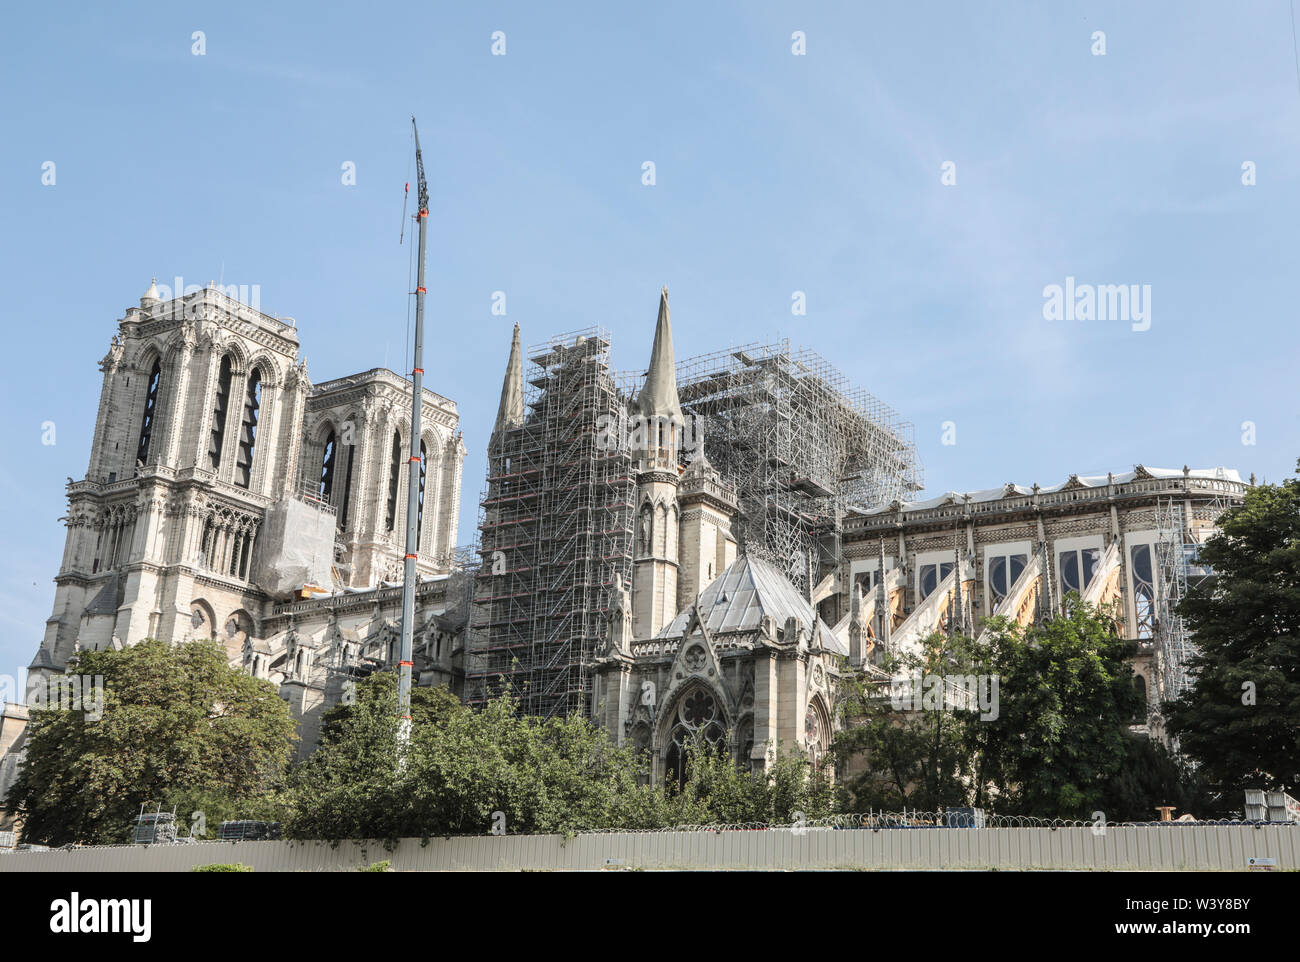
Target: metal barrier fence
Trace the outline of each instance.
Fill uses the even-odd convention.
[[[350,871],[386,859],[394,871],[589,870],[614,869],[1059,869],[1245,871],[1258,859],[1279,870],[1300,870],[1300,826],[1272,823],[1165,823],[1107,826],[942,828],[926,831],[898,830],[928,826],[809,825],[751,829],[711,826],[692,831],[586,833],[575,836],[471,836],[400,840],[390,849],[382,842],[342,842],[244,841],[142,846],[126,845],[0,853],[0,872],[119,871],[192,871],[196,866],[237,862],[261,871]]]

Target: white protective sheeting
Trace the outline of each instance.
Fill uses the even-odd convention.
[[[286,498],[268,508],[258,537],[253,576],[253,582],[273,597],[286,597],[309,583],[326,587],[331,585],[331,571],[334,555],[335,513],[297,499]]]

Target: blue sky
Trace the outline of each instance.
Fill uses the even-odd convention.
[[[467,447],[460,542],[472,541],[484,453],[514,321],[528,343],[598,323],[614,332],[617,367],[645,366],[661,284],[670,286],[678,357],[783,334],[828,356],[849,376],[914,421],[929,492],[1064,480],[1071,473],[1223,464],[1281,481],[1300,455],[1294,262],[1300,199],[1300,93],[1288,0],[1251,3],[611,3],[85,5],[29,4],[9,9],[0,43],[0,224],[5,351],[0,389],[0,492],[9,505],[0,571],[0,674],[27,665],[40,640],[63,547],[64,478],[84,476],[100,387],[97,365],[120,318],[153,277],[260,285],[262,310],[296,317],[311,376],[318,381],[385,364],[402,369],[409,249],[398,246],[403,182],[413,178],[408,115],[418,116],[431,188],[427,383],[460,403]],[[1082,283],[1151,285],[1151,329],[1137,333],[1124,321],[1044,321],[1042,288],[1070,276]],[[791,316],[794,290],[806,291],[808,315]],[[507,316],[490,313],[496,290],[507,292]],[[793,31],[805,31],[806,55],[791,55]],[[42,445],[42,422],[56,422],[56,445]],[[506,33],[506,56],[490,54],[496,30]],[[645,160],[656,163],[656,185],[640,183]],[[356,186],[341,184],[343,162],[356,164]],[[957,444],[942,445],[943,422],[955,422]],[[56,162],[56,184],[41,185],[44,162]],[[1095,30],[1106,32],[1106,55],[1092,55]],[[1243,162],[1255,163],[1257,184],[1242,185]],[[956,185],[941,184],[943,163],[956,164]],[[205,55],[192,55],[193,32],[204,31]],[[1255,424],[1256,444],[1243,444],[1243,421]]]

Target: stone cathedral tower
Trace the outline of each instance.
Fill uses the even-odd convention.
[[[818,616],[814,607],[775,565],[739,555],[731,524],[737,511],[736,493],[706,458],[706,443],[684,413],[676,377],[667,290],[661,296],[653,347],[644,386],[627,408],[637,503],[630,599],[617,587],[612,593],[609,641],[594,666],[593,715],[619,743],[628,742],[648,754],[655,777],[682,777],[686,743],[697,736],[730,753],[742,765],[764,768],[780,749],[825,753],[833,720],[834,680],[849,649]],[[630,613],[631,638],[622,630]]]
[[[52,613],[29,673],[38,677],[60,672],[79,648],[127,647],[147,637],[174,642],[212,637],[224,644],[233,661],[249,663],[246,649],[271,635],[286,602],[298,600],[309,586],[319,593],[380,586],[400,564],[405,507],[405,424],[410,405],[409,381],[380,368],[314,386],[309,379],[294,324],[262,313],[213,285],[164,298],[152,283],[137,306],[127,309],[101,365],[103,386],[86,476],[68,484],[67,538]],[[426,389],[420,507],[420,571],[427,576],[446,573],[452,565],[463,453],[455,403]],[[265,658],[265,677],[284,677],[276,657]]]
[[[667,288],[662,290],[647,380],[631,409],[631,440],[637,480],[637,511],[633,585],[633,633],[636,638],[652,637],[670,621],[677,611],[679,570],[678,558],[680,513],[678,502],[680,445],[684,420],[676,383]]]

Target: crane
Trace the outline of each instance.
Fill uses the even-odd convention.
[[[411,735],[411,683],[412,679],[414,614],[421,515],[422,511],[420,477],[423,468],[421,452],[422,385],[424,371],[422,367],[428,208],[428,192],[415,117],[411,116],[414,137],[417,174],[417,208],[418,240],[415,324],[411,380],[412,394],[410,448],[408,462],[408,504],[407,508],[399,667],[398,704],[398,747],[399,763],[403,758]]]

